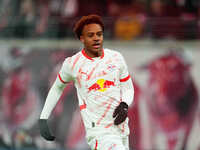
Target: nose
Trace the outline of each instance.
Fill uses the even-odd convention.
[[[99,37],[95,34],[93,38],[94,41],[99,41]]]

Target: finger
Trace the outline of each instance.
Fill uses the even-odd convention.
[[[51,141],[52,141],[56,138],[47,132],[43,134],[43,136],[46,140]]]
[[[114,124],[117,125],[118,125],[125,121],[127,117],[127,114],[121,114],[119,115],[118,115],[114,121]]]
[[[55,139],[55,137],[54,136],[50,136],[46,139],[49,141],[54,141]]]
[[[116,109],[113,114],[113,118],[115,118],[117,114],[116,111]]]
[[[46,140],[53,141],[55,138],[53,135],[52,136],[50,132],[47,128],[46,130],[43,134],[42,132],[42,135]]]
[[[117,108],[114,110],[113,117],[114,119],[116,117],[118,113],[118,109]]]
[[[119,125],[121,122],[121,117],[119,115],[115,118],[114,123],[115,125]]]
[[[121,118],[121,123],[125,121],[127,117],[127,114],[123,114]]]

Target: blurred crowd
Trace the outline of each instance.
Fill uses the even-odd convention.
[[[76,20],[85,15],[93,13],[101,15],[103,17],[106,27],[104,37],[110,39],[114,39],[131,40],[137,38],[144,38],[148,37],[158,39],[164,39],[169,38],[181,40],[192,39],[200,39],[200,2],[197,0],[0,0],[0,37],[3,38],[69,38],[73,36],[73,26]]]
[[[55,143],[49,143],[44,140],[40,135],[39,130],[37,125],[38,119],[48,91],[53,83],[57,75],[58,70],[61,68],[62,63],[65,58],[73,53],[70,49],[58,49],[57,51],[53,51],[40,48],[38,49],[34,49],[28,53],[22,51],[22,48],[18,47],[12,47],[6,51],[7,53],[1,59],[0,72],[1,76],[0,89],[0,149],[4,148],[13,150],[14,149],[40,148],[62,148],[65,146],[63,144],[65,140],[68,133],[68,127],[70,123],[73,112],[77,105],[75,90],[71,83],[67,85],[60,99],[60,100],[52,114],[51,123],[54,132],[57,137],[59,137]]]

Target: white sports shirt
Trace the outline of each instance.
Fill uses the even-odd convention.
[[[132,103],[134,95],[134,90],[131,78],[129,74],[127,66],[122,55],[118,52],[108,49],[104,49],[101,57],[92,58],[88,56],[83,49],[71,57],[66,58],[56,80],[51,88],[49,92],[43,109],[41,114],[40,119],[48,119],[52,111],[59,99],[66,84],[71,81],[74,81],[77,91],[79,101],[79,105],[83,121],[86,129],[86,133],[89,135],[90,129],[96,128],[105,130],[110,131],[124,135],[129,135],[128,119],[124,122],[117,126],[113,124],[114,120],[113,115],[114,110],[119,104],[122,101],[126,102],[129,106]]]

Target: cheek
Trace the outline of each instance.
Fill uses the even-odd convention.
[[[90,39],[85,39],[85,45],[89,45],[88,46],[92,45],[92,40]]]
[[[103,41],[103,36],[99,39],[102,41]]]

